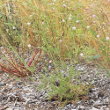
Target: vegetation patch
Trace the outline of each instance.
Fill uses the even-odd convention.
[[[77,71],[76,73],[73,67],[70,67],[68,71],[67,72],[66,74],[65,71],[61,70],[63,71],[55,73],[54,74],[42,75],[41,79],[41,83],[39,87],[41,89],[46,90],[47,94],[48,94],[46,100],[55,101],[57,102],[58,100],[60,103],[61,104],[75,103],[75,101],[81,100],[81,96],[83,100],[84,95],[85,96],[86,96],[89,90],[92,86],[91,85],[83,84],[78,82],[78,79],[74,78],[79,75]]]
[[[104,68],[109,72],[110,70],[110,2],[106,0],[47,0],[0,0],[0,54],[0,71],[6,72],[19,77],[25,77],[37,73],[41,78],[41,89],[47,90],[48,96],[47,100],[55,101],[57,100],[61,102],[67,103],[80,99],[80,96],[87,95],[90,85],[83,84],[78,82],[78,79],[74,79],[77,74],[73,67],[69,66],[66,73],[64,68],[66,68],[65,64],[68,62],[70,66],[71,61],[74,65],[81,62],[92,63]],[[41,56],[45,57],[44,62],[47,64],[43,65],[43,60],[39,60],[43,57]],[[47,61],[48,58],[51,61]],[[63,65],[60,63],[64,62]]]

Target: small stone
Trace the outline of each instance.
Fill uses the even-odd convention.
[[[12,110],[20,110],[20,108],[15,108]]]
[[[102,104],[100,100],[97,100],[94,104],[95,108],[96,107],[100,105],[102,105]]]
[[[85,110],[85,107],[81,105],[79,105],[78,108],[78,110]]]
[[[104,103],[109,103],[109,99],[108,96],[105,100],[104,98]]]
[[[0,82],[0,87],[3,86],[7,85],[4,83],[2,83]]]
[[[93,108],[89,110],[100,110],[94,107],[91,107]]]
[[[13,110],[13,108],[8,108],[5,110]]]

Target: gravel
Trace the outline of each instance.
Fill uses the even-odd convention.
[[[85,99],[83,99],[78,102],[74,104],[69,104],[64,107],[58,107],[58,103],[54,102],[45,101],[46,92],[44,91],[40,91],[36,89],[37,85],[39,85],[39,79],[37,75],[33,77],[33,81],[29,78],[24,78],[20,79],[13,76],[10,77],[8,74],[4,73],[0,73],[0,110],[110,110],[110,78],[106,75],[107,71],[98,68],[93,65],[89,64],[76,64],[75,67],[76,71],[80,71],[81,73],[81,75],[77,77],[79,78],[81,83],[92,84],[93,86],[94,87],[90,89]]]

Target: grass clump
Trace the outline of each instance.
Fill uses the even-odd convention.
[[[76,73],[73,67],[70,67],[68,71],[68,72],[63,71],[63,70],[59,72],[57,72],[54,74],[42,75],[41,80],[41,85],[39,87],[44,90],[44,88],[47,92],[48,93],[47,100],[54,101],[58,101],[63,104],[74,103],[74,102],[79,100],[81,97],[82,96],[88,95],[87,94],[90,87],[90,85],[89,85],[78,83],[77,84],[75,80],[78,80],[74,78],[79,75],[78,74],[77,71]]]

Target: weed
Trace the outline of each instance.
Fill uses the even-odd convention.
[[[35,65],[33,64],[36,63],[37,63],[38,58],[36,61],[35,58],[38,54],[40,57],[41,53],[41,50],[37,49],[34,50],[34,52],[31,57],[29,61],[28,62],[24,61],[26,60],[22,58],[24,57],[20,57],[18,53],[17,53],[13,47],[11,48],[13,49],[10,49],[14,51],[9,51],[11,50],[7,48],[2,48],[2,54],[3,52],[2,61],[0,63],[0,70],[4,72],[8,73],[21,77],[27,76],[32,74],[36,69]]]
[[[53,101],[58,101],[62,103],[66,103],[65,104],[76,100],[77,101],[79,100],[80,96],[86,95],[87,94],[90,87],[90,85],[80,84],[75,84],[75,81],[72,80],[75,78],[76,75],[77,77],[78,73],[76,73],[73,67],[69,67],[68,72],[63,70],[59,72],[54,74],[42,75],[41,80],[42,81],[40,86],[39,87],[44,90],[44,89],[46,90],[48,94],[47,99]]]

